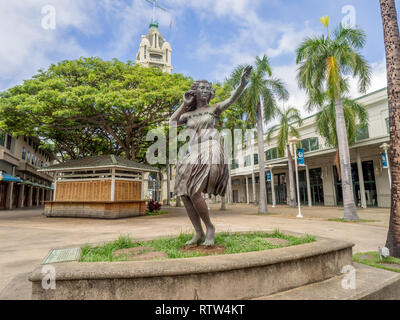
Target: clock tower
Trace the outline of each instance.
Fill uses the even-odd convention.
[[[171,62],[171,54],[172,50],[170,45],[163,37],[158,27],[158,23],[153,20],[149,27],[148,31],[146,35],[142,35],[142,39],[140,45],[139,50],[137,54],[136,63],[149,67],[155,67],[160,69],[164,72],[171,74],[173,69]]]

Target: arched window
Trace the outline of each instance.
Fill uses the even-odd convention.
[[[147,47],[148,46],[144,45],[144,59],[148,58],[147,57]]]
[[[166,61],[168,64],[168,49],[166,49]]]

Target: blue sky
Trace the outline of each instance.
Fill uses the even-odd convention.
[[[169,9],[168,13],[158,12],[160,30],[172,47],[174,72],[183,73],[197,79],[205,79],[213,81],[223,80],[237,64],[253,62],[256,55],[266,54],[270,57],[275,75],[284,80],[292,96],[286,104],[301,108],[304,103],[304,93],[298,89],[296,81],[295,49],[304,37],[325,31],[318,19],[325,14],[331,17],[331,28],[339,24],[346,15],[341,10],[346,6],[354,6],[356,23],[366,31],[368,37],[367,44],[363,52],[373,69],[373,79],[369,92],[382,88],[386,85],[386,76],[382,26],[378,0],[160,0],[159,4]],[[151,17],[152,7],[144,0],[0,0],[0,90],[4,90],[29,78],[39,69],[64,59],[73,59],[83,56],[98,56],[106,60],[116,58],[124,61],[135,60],[141,35],[146,33]],[[47,5],[53,5],[56,13],[56,29],[45,30],[42,26],[42,8]],[[359,96],[354,86],[352,96]],[[174,27],[168,28],[172,19]]]

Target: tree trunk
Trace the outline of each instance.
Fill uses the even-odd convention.
[[[353,185],[351,169],[350,153],[349,148],[346,127],[343,108],[342,101],[340,97],[336,99],[336,129],[338,138],[338,142],[340,161],[342,181],[342,189],[344,209],[344,220],[357,221],[359,220],[354,200]]]
[[[264,214],[268,213],[267,203],[266,190],[265,167],[264,141],[263,124],[262,112],[261,107],[260,101],[257,105],[257,118],[258,140],[259,162],[259,170],[260,174],[259,181],[260,188],[259,207],[259,211],[258,209],[259,214]]]
[[[221,197],[221,206],[220,210],[221,210],[225,211],[226,209],[226,195],[222,196]]]
[[[388,234],[386,244],[390,251],[390,255],[395,257],[400,258],[400,43],[399,30],[397,18],[397,14],[394,0],[380,0],[382,18],[384,33],[386,55],[389,109],[390,129],[390,153],[389,157],[392,181],[391,200],[391,210]]]
[[[254,157],[253,155],[252,177],[252,187],[253,201],[253,205],[257,205],[256,190],[255,172],[255,168]],[[255,140],[253,141],[252,139],[251,148],[252,154],[254,154],[254,146]]]
[[[181,198],[178,196],[176,196],[176,207],[181,207],[182,206],[181,203]]]
[[[295,187],[294,176],[293,159],[290,151],[290,147],[288,144],[287,148],[288,156],[288,160],[289,180],[289,184],[290,196],[289,203],[290,207],[296,207],[297,203],[296,204],[295,193]]]

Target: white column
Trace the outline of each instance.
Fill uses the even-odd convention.
[[[271,184],[272,200],[272,207],[275,208],[276,206],[276,200],[275,187],[274,178],[274,174],[272,170],[272,166],[270,169],[271,177]]]
[[[249,194],[248,178],[249,177],[245,176],[246,188],[246,201],[248,205],[250,203]]]
[[[53,199],[54,203],[56,200],[56,196],[57,182],[57,175],[54,183]]]
[[[366,196],[365,191],[364,179],[362,165],[359,149],[357,149],[357,164],[359,179],[360,190],[361,196],[361,207],[363,208],[367,208]]]
[[[115,200],[115,168],[112,168],[111,186],[111,201],[114,202]]]
[[[305,166],[306,170],[307,190],[308,202],[308,206],[311,207],[312,207],[312,198],[311,191],[310,180],[309,169],[308,165]]]
[[[36,191],[36,197],[35,202],[36,200],[36,206],[39,206],[40,204],[40,188],[37,188]]]

